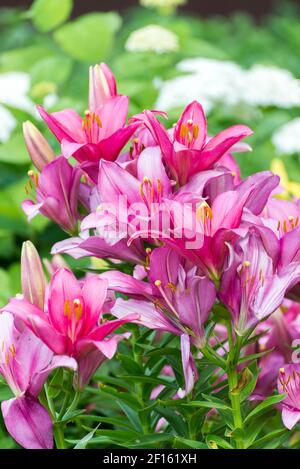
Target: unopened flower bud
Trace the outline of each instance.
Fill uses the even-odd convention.
[[[44,305],[45,292],[46,286],[46,282],[43,270],[41,261],[38,253],[35,247],[29,240],[23,243],[21,255],[21,277],[22,291],[25,299],[41,309],[43,309]]]
[[[55,159],[55,155],[52,149],[44,137],[34,124],[27,120],[23,125],[23,133],[25,141],[26,146],[30,157],[35,167],[40,171],[42,171],[43,167]]]

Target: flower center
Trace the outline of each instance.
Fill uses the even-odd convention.
[[[201,226],[204,234],[209,235],[211,232],[211,222],[213,217],[213,213],[211,208],[204,200],[196,210],[196,215],[197,219]]]
[[[148,208],[149,209],[151,208],[151,204],[158,203],[160,203],[162,196],[162,191],[163,189],[161,181],[158,177],[156,183],[156,185],[149,177],[145,176],[144,175],[142,182],[140,186],[140,194],[143,200]]]
[[[180,129],[179,136],[180,134],[181,143],[189,147],[192,146],[196,139],[198,138],[199,134],[199,125],[194,123],[192,119],[188,119],[186,122],[181,124]]]
[[[299,216],[295,217],[291,215],[287,217],[289,218],[282,221],[278,220],[277,229],[278,232],[282,234],[284,234],[296,228],[299,222]]]
[[[87,140],[91,143],[95,143],[99,142],[100,138],[100,130],[102,127],[102,123],[100,117],[95,113],[88,110],[86,111],[85,112],[85,116],[82,120],[82,129],[84,130]]]
[[[76,321],[78,321],[81,319],[83,312],[83,305],[80,299],[75,299],[73,300],[72,305],[69,299],[68,298],[65,302],[64,307],[64,315],[68,317],[70,321],[74,316]]]

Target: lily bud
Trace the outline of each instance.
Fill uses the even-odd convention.
[[[90,67],[89,72],[89,107],[90,111],[94,111],[100,108],[107,99],[117,96],[117,88],[115,78],[109,67],[105,63],[101,63]]]
[[[44,137],[34,124],[27,120],[23,125],[23,133],[25,141],[26,146],[30,157],[35,167],[40,171],[42,170],[45,165],[49,163],[55,159],[55,154],[50,146]]]
[[[23,243],[21,255],[21,277],[22,291],[25,299],[39,308],[43,309],[44,305],[45,292],[46,286],[46,282],[43,270],[41,261],[38,253],[35,247],[29,240]]]

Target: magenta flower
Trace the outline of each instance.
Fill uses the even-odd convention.
[[[277,384],[279,393],[286,393],[286,398],[281,402],[280,406],[282,410],[282,420],[285,426],[290,430],[293,428],[300,419],[300,364],[288,364],[281,367],[279,371]]]
[[[120,319],[128,314],[139,313],[139,318],[136,322],[150,328],[165,331],[180,336],[181,340],[182,361],[185,378],[185,391],[179,390],[179,396],[183,397],[192,390],[196,376],[195,365],[190,350],[190,342],[200,348],[205,345],[204,327],[216,297],[216,291],[214,285],[208,278],[197,275],[197,267],[193,267],[184,259],[167,247],[162,247],[154,250],[150,255],[150,263],[148,277],[149,283],[139,280],[128,275],[117,271],[104,272],[100,277],[108,280],[109,288],[125,294],[133,298],[128,300],[118,298],[111,312]]]
[[[68,269],[59,269],[53,276],[50,282],[47,297],[47,304],[44,311],[24,299],[11,299],[5,309],[24,321],[24,322],[46,345],[58,355],[67,355],[73,357],[77,360],[79,369],[79,377],[78,381],[81,385],[89,376],[85,369],[87,365],[93,372],[103,360],[103,356],[111,359],[117,349],[118,337],[109,335],[121,325],[132,320],[137,319],[137,315],[127,316],[120,320],[105,321],[102,315],[103,308],[107,293],[107,281],[95,276],[88,277],[84,282],[80,283]],[[87,363],[87,356],[92,360]]]
[[[79,217],[78,210],[80,183],[82,172],[80,168],[71,166],[64,157],[58,157],[52,162],[44,166],[40,176],[30,171],[29,174],[31,187],[35,185],[35,194],[36,200],[28,199],[23,201],[22,208],[30,220],[39,213],[50,219],[59,225],[62,229],[71,234],[77,233],[77,222]]]
[[[125,96],[117,95],[115,80],[110,69],[104,64],[90,68],[89,110],[86,111],[83,118],[73,110],[69,109],[49,114],[39,105],[38,110],[49,128],[61,144],[62,148],[62,154],[66,157],[74,156],[80,162],[97,162],[102,158],[113,161],[117,158],[120,152],[138,127],[138,122],[126,126],[126,121],[128,110],[128,98]]]
[[[230,247],[230,253],[228,263],[221,278],[220,298],[230,310],[237,333],[242,335],[245,331],[265,319],[277,309],[281,304],[287,291],[293,287],[300,279],[300,263],[295,262],[285,267],[277,268],[278,253],[279,247],[277,239],[273,232],[265,228],[264,232],[252,227],[245,237],[240,239],[236,244],[234,248]]]
[[[161,149],[165,162],[174,178],[181,185],[185,184],[191,176],[201,171],[213,168],[214,164],[232,148],[235,143],[252,134],[252,130],[248,127],[241,125],[234,126],[227,129],[210,139],[207,138],[207,125],[206,120],[202,106],[196,100],[186,107],[173,130],[168,132],[156,118],[151,111],[144,111],[144,115],[139,117],[140,121],[144,123],[151,132]]]
[[[49,449],[53,448],[52,424],[51,419],[47,411],[38,401],[38,396],[48,376],[55,368],[64,367],[76,370],[78,365],[74,359],[66,356],[54,356],[53,352],[27,328],[20,332],[15,328],[13,315],[4,311],[0,316],[0,372],[6,380],[15,397],[9,400],[2,401],[1,406],[3,416],[6,427],[11,436],[23,447],[29,449]]]

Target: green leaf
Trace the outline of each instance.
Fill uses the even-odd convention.
[[[254,390],[256,385],[259,373],[259,370],[255,362],[255,366],[252,366],[250,370],[248,367],[244,368],[244,369],[240,375],[245,376],[244,381],[245,382],[244,386],[240,392],[239,394],[240,398],[241,403],[242,402],[249,397]],[[246,376],[244,375],[247,374]]]
[[[31,18],[35,27],[41,32],[46,32],[50,31],[54,29],[66,21],[69,17],[72,11],[73,5],[73,0],[35,0],[29,12]]]
[[[10,287],[10,281],[9,276],[7,273],[4,269],[0,268],[0,283],[1,287],[0,294],[0,307],[4,306],[7,302],[9,298],[11,292]]]
[[[268,446],[269,449],[274,449],[279,446],[282,442],[289,434],[288,430],[285,428],[283,429],[278,429],[266,435],[259,439],[250,446],[251,449],[258,448],[265,448],[267,447],[267,443],[272,442],[271,446]]]
[[[29,72],[32,66],[39,61],[42,60],[46,57],[53,55],[53,50],[46,44],[39,44],[7,51],[1,53],[0,60],[0,67],[2,72],[11,71],[20,71]]]
[[[134,428],[137,432],[142,432],[142,428],[140,420],[138,414],[129,406],[123,402],[119,401],[117,401],[117,403],[126,415],[129,420],[132,424]]]
[[[166,433],[160,433],[158,434],[146,435],[142,437],[138,443],[131,443],[131,444],[127,446],[133,449],[137,448],[135,449],[141,448],[139,449],[152,448],[158,448],[162,442],[166,442],[170,441],[170,442],[174,440],[174,435]]]
[[[92,439],[95,433],[99,426],[99,424],[94,430],[89,433],[77,443],[74,447],[74,449],[85,449],[90,440]]]
[[[208,446],[204,443],[197,441],[192,440],[183,438],[176,436],[174,440],[174,444],[173,447],[177,449],[191,448],[196,449],[208,449]]]
[[[218,449],[219,447],[225,449],[233,449],[229,442],[228,442],[224,439],[216,435],[210,434],[209,433],[206,437],[206,442],[208,446],[209,447],[213,449]]]
[[[132,375],[139,375],[144,373],[143,370],[143,368],[130,357],[126,355],[120,354],[119,355],[118,353],[117,358],[121,362],[122,366],[126,371],[127,372]]]
[[[250,361],[261,358],[262,357],[270,353],[275,349],[273,348],[271,349],[265,350],[265,351],[249,355],[244,356],[240,358],[239,357],[238,363],[242,363]]]
[[[188,436],[188,430],[187,425],[182,416],[178,414],[174,411],[172,409],[168,409],[161,406],[159,406],[155,408],[155,412],[156,412],[167,420],[167,421],[173,428],[177,434],[184,437]]]
[[[31,77],[33,86],[41,82],[48,83],[52,83],[56,85],[59,85],[63,83],[69,78],[72,68],[72,62],[71,58],[65,55],[61,54],[50,57],[47,57],[34,65],[31,70]]]
[[[161,404],[170,407],[177,407],[175,406],[182,407],[180,406],[189,407],[200,407],[212,409],[216,409],[231,410],[231,408],[227,405],[221,402],[203,401],[193,401],[186,403],[188,402],[179,402],[175,400],[170,400],[172,401],[162,401]]]
[[[244,421],[244,423],[248,422],[251,418],[263,411],[267,409],[267,408],[276,404],[280,402],[286,398],[285,394],[280,394],[272,396],[271,396],[266,399],[255,407],[247,416]]]
[[[61,48],[73,58],[81,61],[94,63],[102,61],[106,58],[113,48],[115,34],[121,26],[121,19],[119,15],[113,12],[108,13],[92,13],[84,15],[77,19],[68,23],[55,31],[54,36],[55,41],[59,44]]]
[[[29,166],[30,161],[29,156],[25,147],[23,135],[18,133],[12,136],[9,141],[5,143],[0,145],[0,161],[16,165],[21,165],[28,164]]]

